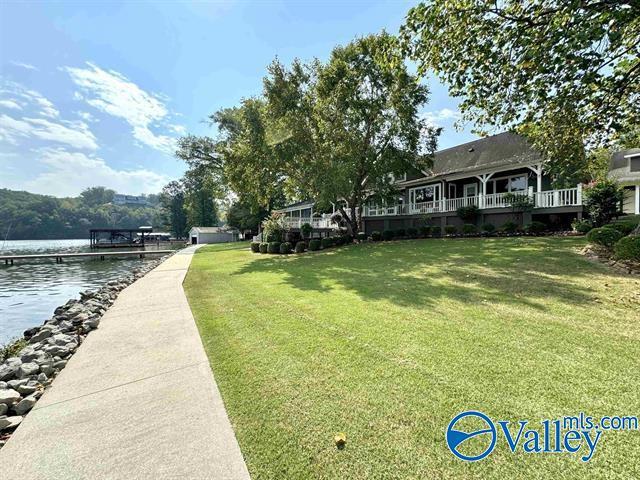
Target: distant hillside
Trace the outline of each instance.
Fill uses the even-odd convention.
[[[160,229],[163,224],[161,212],[157,200],[157,196],[149,196],[149,205],[144,206],[114,205],[110,203],[101,203],[88,195],[72,198],[59,198],[19,191],[0,189],[0,244],[9,230],[8,239],[14,240],[23,239],[57,239],[88,238],[89,228],[106,228],[113,227],[136,228],[142,225],[152,225]],[[105,189],[104,198],[113,197],[113,192]],[[101,187],[94,187],[91,192]]]

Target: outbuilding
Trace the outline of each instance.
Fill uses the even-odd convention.
[[[192,227],[189,232],[190,244],[202,244],[221,243],[239,241],[239,232],[235,230],[222,229],[221,227]]]

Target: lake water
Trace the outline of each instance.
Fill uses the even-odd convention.
[[[107,258],[103,261],[91,258],[65,259],[63,264],[56,264],[54,259],[41,260],[37,262],[16,260],[14,266],[5,266],[4,262],[0,262],[0,346],[12,338],[21,336],[23,331],[31,327],[41,324],[51,316],[56,307],[65,303],[71,298],[79,298],[79,291],[100,287],[107,281],[115,279],[144,262],[154,258],[141,259],[137,257],[111,259]],[[0,240],[0,255],[64,252],[68,253],[89,251],[89,240],[45,240],[5,241]],[[165,250],[171,247],[161,246]],[[147,246],[147,250],[155,248]]]

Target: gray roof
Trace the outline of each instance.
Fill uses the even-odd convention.
[[[471,172],[479,170],[488,170],[512,165],[516,168],[520,165],[528,165],[542,161],[542,157],[529,143],[524,137],[512,132],[506,132],[477,140],[440,151],[435,154],[433,167],[426,172],[431,176],[438,176],[460,172]]]
[[[226,229],[222,227],[192,227],[190,231],[190,232],[194,230],[198,233],[237,233],[237,229]]]
[[[314,202],[311,200],[304,200],[287,205],[279,209],[275,210],[273,210],[277,212],[286,210],[313,206]]]
[[[609,165],[609,170],[608,177],[615,179],[622,184],[638,184],[640,181],[640,172],[630,172],[630,160],[629,155],[638,154],[640,155],[640,148],[634,148],[615,152],[612,156]]]

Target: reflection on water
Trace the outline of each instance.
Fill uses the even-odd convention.
[[[115,279],[144,262],[154,258],[141,259],[137,257],[112,259],[107,258],[103,261],[91,258],[85,259],[65,259],[64,264],[56,264],[54,259],[36,261],[18,261],[12,266],[0,265],[0,345],[11,338],[20,336],[25,329],[41,324],[51,316],[55,308],[71,298],[78,298],[78,293],[83,290],[100,287],[106,281]],[[63,252],[67,253],[89,251],[89,240],[31,240],[29,241],[14,241],[0,242],[0,255],[9,255]],[[156,247],[146,246],[147,251]],[[171,247],[161,246],[163,250]]]

